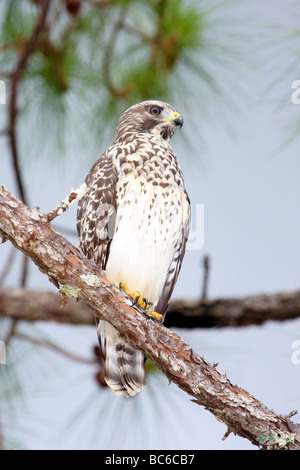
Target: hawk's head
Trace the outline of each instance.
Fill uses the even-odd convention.
[[[153,135],[156,135],[169,142],[177,127],[182,127],[183,123],[183,119],[179,113],[169,104],[155,100],[141,102],[131,107],[121,116],[117,129],[115,140],[121,140],[125,134],[132,133],[149,133]]]

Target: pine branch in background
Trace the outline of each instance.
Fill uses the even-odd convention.
[[[261,325],[268,321],[275,321],[282,322],[300,317],[300,292],[283,292],[275,294],[251,296],[242,298],[225,298],[200,300],[180,299],[171,301],[164,323],[166,327],[187,328],[210,328],[243,327],[253,325]],[[8,318],[30,322],[40,321],[45,322],[55,322],[73,325],[94,325],[94,319],[88,306],[73,299],[69,299],[65,307],[61,309],[61,297],[53,292],[41,290],[32,290],[20,288],[0,288],[0,318]]]
[[[221,25],[209,21],[211,11],[197,4],[187,3],[181,0],[166,0],[162,2],[143,1],[139,0],[91,2],[49,0],[45,3],[13,0],[0,6],[0,78],[4,78],[12,94],[12,118],[13,128],[20,127],[23,140],[29,139],[31,152],[44,157],[51,138],[51,159],[55,153],[62,157],[61,148],[70,130],[75,128],[81,132],[72,133],[72,140],[78,136],[78,145],[86,133],[90,141],[99,145],[123,110],[135,102],[154,97],[177,103],[185,83],[184,99],[193,107],[195,93],[201,102],[202,113],[209,109],[212,98],[220,103],[224,96],[225,72],[220,80],[211,74],[211,65],[219,63],[221,68],[230,70],[243,67],[237,44],[244,42],[235,43],[235,53],[231,54],[232,44],[224,42],[224,32]],[[36,132],[35,122],[39,122],[39,133]],[[218,59],[218,41],[222,64]]]

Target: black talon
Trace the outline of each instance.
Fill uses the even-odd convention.
[[[133,302],[132,307],[136,305],[137,304],[140,297],[141,296],[137,296]]]
[[[153,304],[153,302],[148,302],[147,300],[147,309],[149,309]]]

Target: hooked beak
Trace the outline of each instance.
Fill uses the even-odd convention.
[[[179,127],[180,129],[183,125],[183,119],[181,115],[177,112],[174,112],[173,116],[169,118],[163,119],[160,120],[163,121],[168,121],[172,123],[174,125]]]
[[[175,126],[179,126],[177,127],[182,128],[183,124],[183,119],[181,115],[179,113],[174,113],[174,117],[172,120],[171,118],[171,120]],[[177,115],[176,117],[175,114]]]

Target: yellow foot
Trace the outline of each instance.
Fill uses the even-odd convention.
[[[152,311],[146,310],[146,314],[150,316],[155,318],[159,323],[162,323],[164,318],[163,315],[155,311]]]
[[[148,301],[145,297],[143,297],[139,291],[131,292],[128,288],[126,284],[122,282],[119,283],[119,288],[122,290],[133,299],[133,306],[135,305],[139,305],[140,307],[146,311],[147,315],[154,317],[157,321],[161,323],[163,320],[163,315],[162,315],[157,312],[153,311],[149,311],[149,309],[152,304],[152,303]]]

